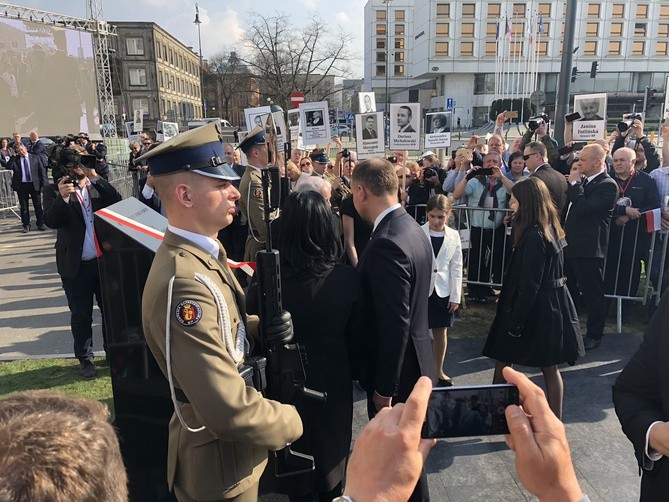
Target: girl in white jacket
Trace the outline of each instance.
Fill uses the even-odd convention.
[[[447,347],[447,329],[452,326],[455,318],[455,313],[459,307],[462,285],[462,270],[463,266],[462,249],[459,233],[455,230],[447,226],[451,213],[452,207],[450,199],[444,195],[435,195],[428,200],[426,208],[427,221],[422,227],[432,244],[434,253],[428,310],[429,326],[432,330],[434,342],[434,354],[440,386],[452,386],[452,380],[444,372],[443,366]]]

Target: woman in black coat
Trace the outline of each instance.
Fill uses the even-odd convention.
[[[291,446],[296,451],[313,455],[315,460],[315,471],[305,474],[291,476],[279,490],[289,494],[291,501],[329,501],[342,494],[342,484],[351,441],[352,419],[352,347],[359,340],[361,329],[362,299],[360,286],[355,268],[341,263],[343,251],[340,240],[334,229],[330,206],[322,196],[315,192],[291,193],[282,209],[280,246],[283,307],[291,313],[294,329],[294,341],[304,344],[307,356],[306,383],[308,388],[328,393],[325,405],[297,402],[296,407],[303,421],[304,435]]]
[[[584,352],[583,345],[577,313],[566,285],[563,266],[564,231],[560,225],[555,207],[545,184],[538,177],[531,176],[514,184],[509,205],[514,211],[512,218],[512,229],[513,250],[505,275],[496,313],[483,352],[487,356],[497,360],[492,383],[503,383],[502,368],[516,364],[541,368],[546,383],[546,397],[553,412],[561,419],[564,385],[557,365],[566,362],[573,364]]]

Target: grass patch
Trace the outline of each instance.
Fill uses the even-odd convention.
[[[66,359],[34,359],[0,362],[0,396],[27,390],[47,389],[72,395],[94,399],[105,403],[113,414],[113,400],[109,366],[104,359],[96,360],[97,377],[93,379],[84,379],[79,373],[79,362],[75,359],[70,358]]]

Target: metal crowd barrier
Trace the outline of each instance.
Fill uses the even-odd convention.
[[[645,239],[644,219],[631,221],[626,225],[635,225],[636,232],[622,232],[620,241],[614,246],[609,246],[609,255],[605,261],[604,281],[607,292],[605,296],[616,301],[617,332],[622,332],[622,300],[639,302],[644,305],[650,301],[659,304],[665,272],[669,243],[669,231],[661,231],[650,234],[647,246],[639,243],[640,239]],[[449,225],[460,232],[463,251],[463,284],[487,286],[497,289],[502,287],[503,274],[511,253],[510,228],[503,224],[486,232],[487,236],[481,239],[480,230],[471,225],[475,212],[500,212],[510,215],[510,209],[472,207],[457,205],[453,207],[453,217]],[[406,210],[422,225],[425,221],[425,205],[406,205]],[[635,285],[635,267],[637,271],[639,283]],[[611,267],[610,259],[615,259],[615,266]],[[645,274],[640,274],[642,261]],[[627,251],[627,246],[632,246],[632,252]]]
[[[0,213],[4,217],[6,212],[10,212],[20,219],[17,193],[12,190],[11,183],[13,172],[12,170],[8,170],[3,168],[4,169],[0,169]]]
[[[109,181],[117,190],[123,198],[127,198],[136,194],[136,186],[135,188],[136,182],[133,178],[132,173],[128,171],[127,165],[123,165],[108,163],[109,173]]]

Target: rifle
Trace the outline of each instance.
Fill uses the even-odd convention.
[[[282,313],[280,282],[280,258],[278,250],[272,249],[270,219],[272,211],[278,208],[280,197],[280,189],[277,167],[262,170],[264,217],[267,230],[265,249],[257,252],[256,259],[256,270],[258,286],[258,303],[260,318],[260,330],[262,350],[267,355],[268,381],[265,393],[268,398],[284,403],[293,403],[298,399],[306,399],[315,403],[324,403],[326,394],[305,388],[306,378],[305,366],[307,353],[301,343],[267,344],[267,333],[268,323],[274,318]],[[315,468],[313,456],[293,451],[289,445],[274,453],[275,459],[275,476],[282,477],[309,472]],[[274,130],[271,113],[267,123]],[[268,133],[268,142],[276,136]]]

